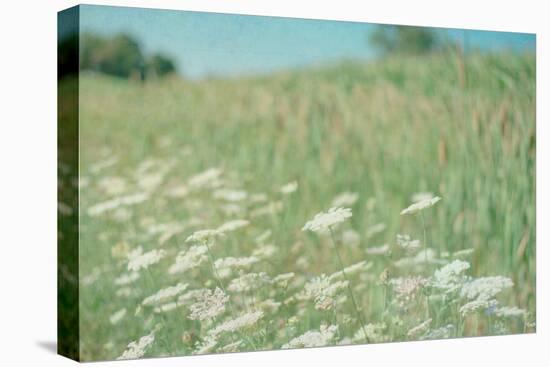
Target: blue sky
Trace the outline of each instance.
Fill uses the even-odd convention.
[[[109,36],[123,32],[134,36],[146,54],[160,52],[172,57],[176,62],[179,71],[185,76],[198,79],[211,75],[230,76],[265,73],[286,69],[304,67],[337,62],[344,59],[369,60],[376,56],[375,51],[368,45],[368,35],[376,25],[366,23],[224,14],[183,11],[85,5],[81,7],[80,21],[81,31]],[[535,36],[530,34],[448,29],[442,29],[449,37],[462,41],[466,40],[468,47],[489,50],[508,48],[520,50],[535,48]]]

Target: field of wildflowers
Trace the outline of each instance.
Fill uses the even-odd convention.
[[[535,332],[535,56],[510,53],[457,55],[448,53],[415,57],[389,58],[369,64],[349,64],[246,78],[187,81],[175,78],[142,84],[87,73],[80,78],[80,140],[79,177],[60,149],[59,185],[80,192],[79,213],[60,195],[59,218],[79,219],[79,324],[81,360],[186,355]],[[59,277],[74,282],[75,275],[61,269]]]

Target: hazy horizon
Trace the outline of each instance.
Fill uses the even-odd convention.
[[[368,35],[378,24],[340,21],[198,12],[193,11],[86,5],[81,5],[80,30],[108,37],[122,33],[128,34],[137,40],[145,54],[162,53],[173,59],[180,74],[190,79],[199,79],[211,76],[226,77],[271,73],[277,71],[330,64],[346,60],[365,61],[374,59],[377,55],[376,51],[368,42]],[[435,28],[444,36],[462,43],[465,49],[496,50],[510,49],[519,51],[535,49],[535,34],[441,28]]]

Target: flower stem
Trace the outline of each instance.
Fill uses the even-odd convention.
[[[336,253],[339,264],[344,278],[347,283],[348,290],[352,301],[355,312],[361,325],[365,340],[368,343],[370,343],[369,339],[367,335],[365,325],[362,317],[357,305],[351,286],[351,284],[344,269],[343,263],[337,248],[336,242],[333,231],[329,228],[331,236],[333,246]]]
[[[425,263],[427,267],[428,264],[428,259],[427,246],[427,242],[426,227],[424,215],[422,211],[420,211],[421,221],[422,219],[423,233],[424,251],[425,259]]]
[[[205,247],[206,245],[208,257],[213,274],[219,286],[226,295],[228,294],[224,286],[214,264],[213,256],[211,252],[209,242],[204,240]],[[255,343],[249,338],[240,332],[241,336],[253,349],[253,350],[257,350]],[[229,297],[228,303],[230,310],[231,314],[235,317],[237,315],[235,311],[231,297]]]

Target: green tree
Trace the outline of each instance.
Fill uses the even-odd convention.
[[[147,63],[147,76],[152,75],[156,77],[161,77],[175,72],[176,70],[175,66],[172,60],[165,56],[160,54],[156,54],[149,59]]]
[[[123,34],[118,35],[111,39],[105,39],[95,35],[87,34],[82,37],[81,60],[81,69],[88,69],[97,71],[116,76],[127,78],[134,74],[142,74],[145,64],[143,55],[138,44],[134,39],[127,35]]]
[[[420,54],[436,50],[442,46],[442,42],[435,30],[425,27],[386,25],[380,25],[370,34],[369,39],[371,44],[384,54],[395,53]]]

